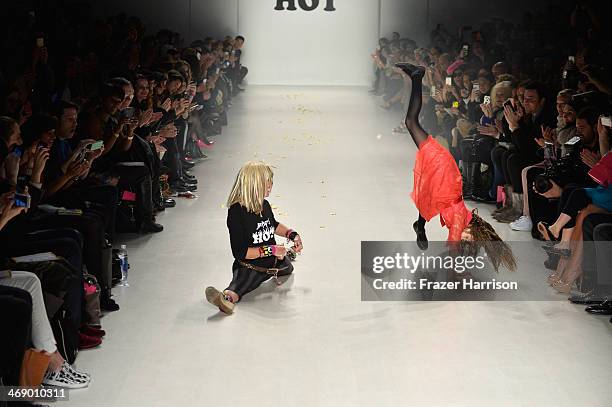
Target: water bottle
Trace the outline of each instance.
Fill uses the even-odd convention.
[[[126,245],[121,245],[119,250],[117,254],[120,261],[120,267],[122,276],[118,286],[129,287],[127,280],[128,278],[128,272],[129,266],[127,249]]]

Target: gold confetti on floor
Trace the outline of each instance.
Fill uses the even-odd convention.
[[[335,216],[338,215],[334,212],[331,212],[330,214],[331,216]]]

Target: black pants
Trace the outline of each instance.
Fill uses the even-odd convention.
[[[530,164],[525,162],[517,151],[511,150],[506,150],[502,156],[502,167],[506,183],[512,185],[514,193],[523,194],[522,179],[522,170]]]
[[[30,295],[27,291],[17,288],[4,286],[0,286],[0,326],[4,327],[0,335],[0,376],[5,386],[17,386],[19,383],[19,376],[21,365],[25,351],[30,346],[32,313],[32,300]]]
[[[496,145],[496,140],[491,137],[479,135],[474,136],[476,137],[461,139],[461,160],[465,162],[474,162],[483,163],[489,166],[493,165],[491,154]]]
[[[151,175],[149,168],[145,164],[138,166],[131,166],[117,165],[112,169],[119,177],[118,189],[121,194],[124,190],[129,190],[136,193],[136,218],[139,223],[153,220],[153,187]]]
[[[88,209],[93,208],[97,211],[103,214],[106,232],[111,242],[114,240],[116,212],[118,201],[118,196],[117,187],[110,185],[89,185],[83,184],[72,187],[53,196],[48,202],[54,205],[75,209]]]
[[[612,232],[612,215],[608,214],[591,214],[584,219],[583,226],[583,240],[584,240],[582,265],[584,274],[583,285],[583,290],[595,289],[597,293],[603,297],[608,296],[612,296],[612,273],[610,269],[610,264],[612,264]]]
[[[108,273],[103,267],[103,255],[102,251],[105,243],[104,234],[104,223],[100,216],[94,213],[84,212],[83,215],[44,215],[32,222],[31,220],[28,232],[34,232],[44,229],[73,228],[77,230],[83,237],[83,260],[89,273],[95,276],[100,284],[103,290],[110,290],[111,282],[108,278]]]
[[[583,209],[591,203],[591,199],[586,193],[584,187],[576,184],[571,184],[564,187],[559,203],[559,214],[563,213],[571,217],[571,220],[566,224],[565,228],[573,228],[575,225],[575,219],[577,216],[579,211]]]
[[[254,290],[264,282],[270,279],[272,276],[268,274],[260,272],[235,264],[233,268],[233,277],[227,289],[236,293],[240,299],[246,294]],[[289,268],[278,273],[278,276],[286,276],[291,274],[293,270],[291,263],[285,259],[284,262],[279,262],[278,268],[288,267]]]

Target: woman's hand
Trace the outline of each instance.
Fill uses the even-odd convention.
[[[592,168],[599,162],[600,158],[599,154],[594,153],[589,150],[585,149],[583,149],[580,154],[581,159],[585,165],[586,165],[590,168]]]
[[[520,127],[519,123],[522,117],[522,116],[519,110],[515,111],[516,107],[516,106],[513,100],[512,100],[511,104],[512,103],[514,107],[514,109],[507,105],[504,105],[504,115],[511,129],[516,129]]]
[[[480,107],[485,116],[489,118],[493,118],[493,112],[492,105],[489,103],[483,103],[479,105],[481,106]]]
[[[172,102],[170,98],[167,98],[162,104],[160,107],[167,112],[172,108]]]
[[[480,134],[496,138],[498,138],[499,134],[498,128],[494,125],[492,124],[488,124],[483,126],[482,125],[478,125],[477,127],[478,131]]]
[[[45,168],[47,162],[49,158],[49,148],[41,148],[36,151],[33,159],[34,163],[31,176],[31,181],[35,183],[40,183],[41,176]]]
[[[554,129],[543,126],[541,126],[542,134],[544,140],[549,142],[554,143],[556,142],[557,138],[556,130]]]
[[[1,195],[0,198],[0,228],[4,227],[8,222],[20,214],[26,212],[27,208],[15,206],[14,197],[14,190]]]
[[[139,119],[138,127],[142,127],[146,126],[152,122],[153,114],[153,109],[149,109],[140,113],[138,120]]]
[[[159,136],[160,136],[166,139],[167,138],[176,138],[177,136],[178,131],[176,127],[172,124],[168,124],[162,128],[159,134]]]
[[[294,245],[294,249],[296,253],[301,253],[301,252],[303,249],[303,244],[300,236],[298,235],[297,234],[294,240],[293,239]]]
[[[273,246],[273,255],[278,258],[276,259],[282,260],[284,259],[287,253],[287,249],[284,246],[280,245],[275,245],[277,246]]]

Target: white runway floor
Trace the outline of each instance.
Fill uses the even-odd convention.
[[[408,136],[391,134],[402,113],[382,111],[365,89],[252,87],[235,99],[229,116],[230,124],[216,140],[215,147],[194,171],[199,180],[198,200],[180,202],[158,219],[165,227],[164,233],[128,241],[131,287],[112,290],[122,310],[102,319],[107,335],[100,349],[80,352],[76,365],[94,377],[89,389],[71,392],[70,406],[364,406],[612,406],[612,327],[608,318],[590,316],[546,287],[546,271],[538,266],[532,284],[548,292],[553,302],[361,302],[360,297],[360,241],[365,240],[412,240],[416,209],[409,199],[415,148]],[[231,276],[231,257],[224,202],[241,163],[262,158],[277,167],[271,199],[277,219],[301,232],[306,250],[295,265],[295,275],[278,289],[271,282],[243,299],[233,316],[225,317],[204,301],[204,286],[225,287]],[[430,239],[444,240],[446,235],[436,218],[428,227]],[[503,224],[498,230],[509,240],[530,240],[528,233],[512,232]]]

